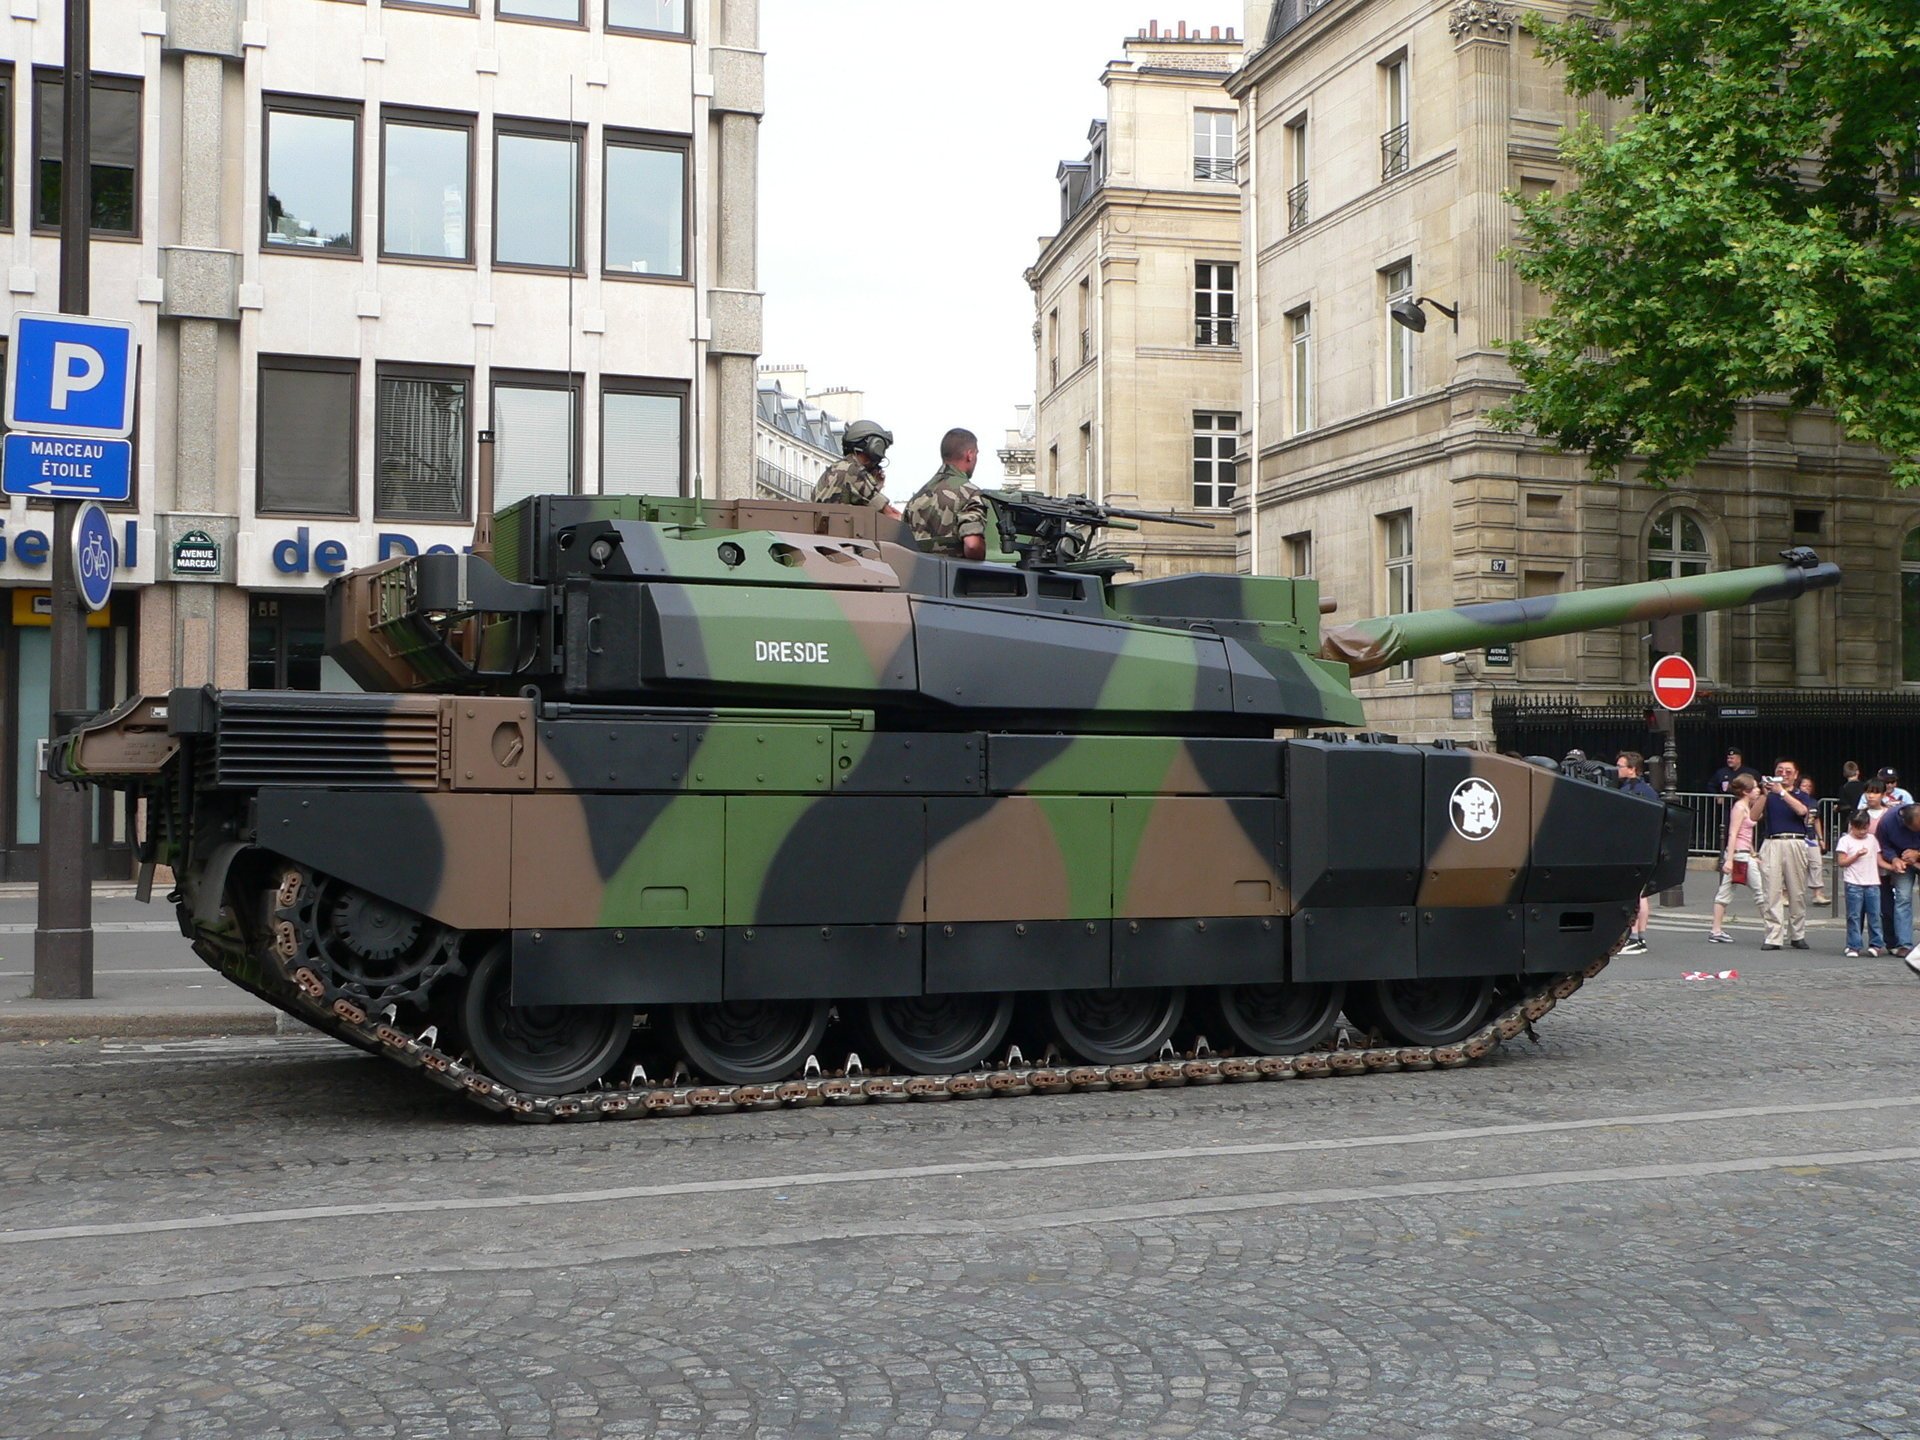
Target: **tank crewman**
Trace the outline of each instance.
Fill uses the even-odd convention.
[[[978,561],[986,558],[986,530],[989,506],[984,494],[970,479],[977,466],[979,451],[977,435],[961,427],[949,430],[941,441],[942,467],[907,503],[905,518],[922,546],[933,553]]]
[[[900,511],[885,498],[883,462],[893,440],[891,433],[871,420],[858,420],[849,425],[842,436],[844,458],[826,470],[813,491],[813,503],[875,506],[891,517],[900,518]]]

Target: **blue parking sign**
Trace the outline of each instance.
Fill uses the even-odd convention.
[[[8,428],[50,434],[124,438],[132,434],[137,346],[131,322],[81,316],[17,313],[11,319],[4,415]]]

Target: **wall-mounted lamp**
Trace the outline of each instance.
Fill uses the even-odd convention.
[[[1389,312],[1393,321],[1417,333],[1423,332],[1427,325],[1427,318],[1422,306],[1429,305],[1451,321],[1454,331],[1458,331],[1458,308],[1447,306],[1429,297],[1423,296],[1413,300],[1397,300],[1390,303]]]

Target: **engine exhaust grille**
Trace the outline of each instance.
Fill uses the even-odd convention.
[[[220,787],[315,786],[367,789],[437,789],[440,775],[440,707],[437,699],[329,694],[321,705],[308,692],[241,692],[222,695],[216,750],[216,778]]]

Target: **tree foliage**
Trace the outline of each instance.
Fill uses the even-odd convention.
[[[1545,52],[1564,66],[1569,92],[1635,98],[1632,114],[1610,137],[1588,122],[1568,134],[1561,149],[1578,187],[1516,203],[1520,216],[1519,274],[1551,295],[1554,311],[1509,351],[1526,389],[1497,414],[1507,428],[1531,427],[1564,448],[1588,451],[1603,474],[1636,455],[1654,482],[1683,476],[1730,433],[1739,401],[1771,395],[1831,409],[1849,437],[1884,449],[1901,484],[1920,483],[1920,0],[1601,0],[1596,18],[1534,24]]]

